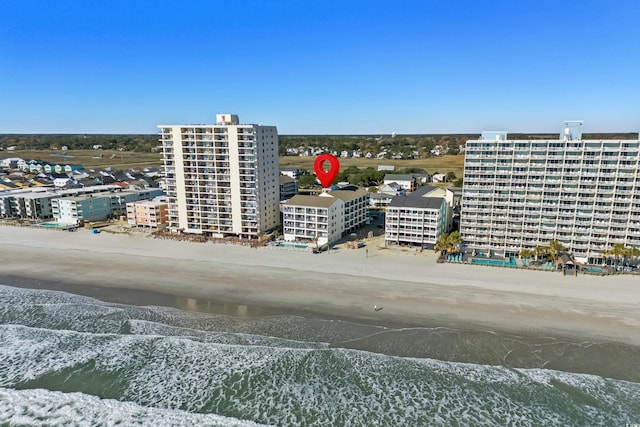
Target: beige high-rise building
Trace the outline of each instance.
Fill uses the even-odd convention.
[[[253,124],[240,124],[237,114],[217,114],[215,125],[159,125],[169,205],[169,231],[199,234],[222,238],[227,237],[256,238],[259,233],[270,230],[279,225],[279,191],[278,136],[276,127]]]

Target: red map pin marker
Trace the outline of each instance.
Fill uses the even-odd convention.
[[[321,183],[324,188],[330,187],[338,175],[340,166],[339,161],[335,156],[328,154],[322,154],[317,157],[314,163],[314,168],[317,177]],[[329,168],[326,172],[323,166],[324,166],[325,161],[327,161],[331,164]]]

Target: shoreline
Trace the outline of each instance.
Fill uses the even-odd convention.
[[[634,276],[589,276],[565,277],[558,273],[506,269],[456,264],[437,264],[435,254],[396,251],[368,246],[369,251],[339,248],[318,255],[265,248],[255,249],[237,246],[146,238],[141,235],[90,234],[83,229],[75,233],[0,226],[0,278],[28,281],[40,281],[43,288],[68,285],[91,292],[93,286],[117,298],[119,288],[141,293],[136,298],[154,300],[154,293],[169,298],[181,297],[221,304],[243,305],[265,313],[286,313],[383,325],[449,328],[490,331],[531,336],[566,337],[604,342],[610,341],[640,346],[640,315],[637,308],[640,303],[640,281]],[[186,305],[183,309],[198,311],[198,307]],[[385,307],[380,311],[373,311],[375,305]]]

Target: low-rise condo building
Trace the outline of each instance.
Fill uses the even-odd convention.
[[[447,217],[448,205],[444,197],[425,197],[421,195],[411,195],[404,196],[394,196],[386,210],[385,221],[385,244],[389,246],[410,245],[432,250],[439,236],[447,231]]]
[[[52,206],[54,219],[57,223],[71,225],[80,225],[85,221],[102,221],[108,219],[112,215],[111,202],[111,198],[107,195],[98,195],[94,196],[89,195],[85,196],[80,196],[61,198],[52,200]]]
[[[317,239],[318,245],[332,244],[344,236],[356,230],[366,224],[369,204],[369,193],[364,190],[357,189],[355,190],[336,190],[324,192],[317,196],[296,195],[283,204],[283,229],[284,239],[288,241],[308,241]]]
[[[127,220],[130,225],[137,226],[155,228],[161,228],[168,224],[168,203],[156,200],[148,200],[146,201],[139,201],[127,203],[126,207],[127,211]]]
[[[316,241],[320,247],[326,244],[330,244],[340,239],[344,228],[344,203],[342,199],[304,195],[296,195],[283,204],[283,236],[286,241]]]
[[[582,122],[565,122],[563,131],[558,139],[546,140],[510,140],[505,132],[483,132],[479,140],[469,140],[466,144],[463,193],[460,228],[463,243],[472,251],[510,256],[517,256],[523,248],[531,250],[555,240],[567,247],[579,262],[598,263],[603,262],[603,253],[616,243],[631,247],[640,247],[640,140],[582,140]]]

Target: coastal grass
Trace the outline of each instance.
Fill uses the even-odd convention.
[[[17,150],[13,151],[0,151],[0,159],[12,157],[19,157],[27,160],[32,159],[42,160],[55,164],[80,164],[89,169],[96,169],[110,167],[117,169],[142,168],[152,166],[161,167],[162,153],[156,153],[109,150]],[[369,167],[376,168],[380,165],[391,165],[397,169],[412,168],[421,168],[432,174],[437,172],[442,173],[454,172],[457,177],[463,177],[464,155],[446,155],[442,156],[420,159],[396,160],[356,158],[340,158],[341,169],[353,166],[363,169]],[[279,167],[284,168],[298,168],[312,171],[316,156],[285,156],[279,158]],[[72,156],[74,157],[61,157],[61,155]]]
[[[12,157],[18,157],[27,160],[35,159],[45,161],[54,164],[66,165],[67,164],[79,164],[88,169],[97,169],[111,167],[118,169],[141,168],[152,166],[161,167],[161,153],[107,150],[15,150],[13,151],[0,151],[0,159]]]
[[[464,159],[464,155],[446,155],[420,159],[394,160],[380,159],[352,158],[339,158],[341,169],[353,166],[363,169],[363,168],[372,167],[376,169],[380,165],[390,165],[394,166],[396,170],[407,168],[420,168],[426,170],[429,174],[454,172],[458,178],[463,177]],[[313,171],[313,166],[316,156],[287,156],[279,158],[279,164],[281,168],[296,168],[309,170]]]

